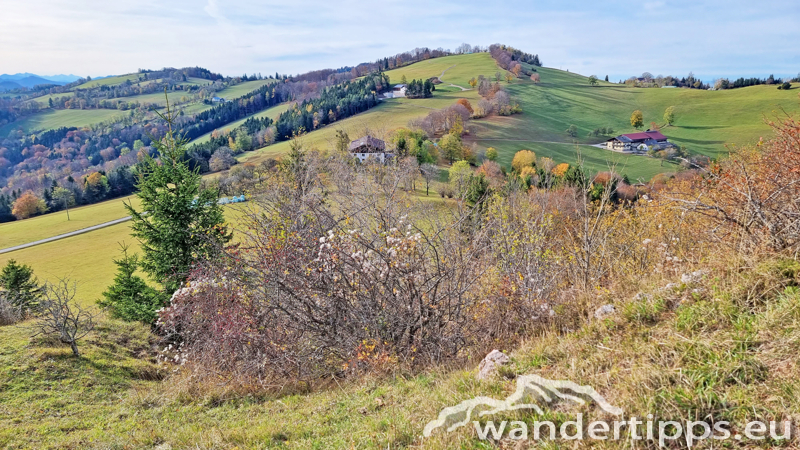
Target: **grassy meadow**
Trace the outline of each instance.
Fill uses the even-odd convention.
[[[675,106],[676,121],[673,126],[666,126],[661,130],[669,139],[679,145],[685,145],[690,152],[715,157],[724,152],[726,145],[743,145],[753,143],[770,130],[764,121],[783,112],[800,111],[799,89],[777,90],[775,86],[761,86],[719,91],[687,89],[633,88],[622,85],[602,82],[597,86],[589,86],[587,77],[554,69],[538,68],[542,83],[536,84],[528,80],[518,80],[507,86],[509,93],[520,101],[524,113],[508,117],[491,117],[487,120],[475,121],[473,127],[479,140],[497,140],[501,137],[510,140],[572,142],[593,144],[609,138],[587,136],[592,129],[611,126],[616,134],[635,132],[629,123],[630,113],[637,109],[643,112],[646,129],[652,121],[664,126],[663,114],[666,107]],[[565,130],[574,123],[578,129],[578,136],[574,139],[566,135]]]
[[[470,90],[468,82],[471,78],[483,75],[488,78],[493,78],[496,71],[503,72],[488,53],[474,53],[476,54],[457,55],[431,59],[423,61],[386,72],[393,84],[400,83],[401,77],[405,75],[408,81],[415,79],[427,79],[434,76],[439,77],[443,83],[437,86],[437,90],[450,84],[454,84]]]
[[[126,222],[105,228],[12,252],[0,254],[0,266],[4,266],[11,259],[31,266],[40,282],[55,282],[65,277],[77,283],[78,302],[85,306],[94,305],[95,300],[101,298],[101,293],[112,283],[116,269],[113,260],[121,255],[119,244],[123,242],[130,245],[131,251],[137,252],[139,248],[136,240],[130,236],[130,223]]]
[[[0,224],[0,249],[6,248],[62,234],[122,218],[128,215],[123,203],[130,202],[136,209],[141,205],[138,196],[133,195],[128,197],[109,200],[102,202],[70,209],[68,221],[66,210],[34,217],[28,219]]]
[[[230,86],[216,93],[217,96],[230,100],[243,96],[265,85],[271,84],[277,81],[273,79],[264,79],[262,80],[258,80],[242,82],[233,86]]]
[[[54,282],[63,277],[76,281],[80,302],[86,306],[93,305],[112,281],[116,270],[112,260],[119,257],[119,243],[129,244],[132,252],[139,252],[138,240],[130,236],[130,221],[119,224],[12,252],[0,254],[0,268],[12,259],[31,266],[40,281]],[[70,221],[66,221],[66,212],[59,212],[8,223],[0,224],[0,248],[5,248],[57,235],[128,216],[123,206],[123,201],[130,201],[137,209],[141,205],[137,196],[115,199],[70,210]],[[224,206],[226,220],[235,227],[244,205],[229,204]]]
[[[48,109],[15,121],[0,127],[0,135],[5,136],[12,130],[21,129],[27,133],[63,127],[80,127],[87,126],[111,119],[127,113],[128,112],[108,109],[90,109],[84,110],[74,109],[56,110]]]
[[[145,94],[126,97],[120,97],[113,100],[125,102],[138,102],[142,104],[148,103],[152,105],[164,106],[166,104],[166,100],[164,92],[154,92],[156,93]],[[181,103],[181,98],[186,97],[188,98],[192,96],[183,91],[170,91],[166,93],[169,99],[170,105]]]
[[[136,82],[139,78],[141,74],[137,73],[133,73],[131,74],[127,74],[107,77],[99,79],[88,81],[75,87],[75,89],[87,89],[102,86],[111,86],[115,85],[120,84],[126,81]]]

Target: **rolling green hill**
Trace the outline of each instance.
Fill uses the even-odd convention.
[[[575,124],[579,131],[577,143],[596,143],[605,139],[588,137],[588,133],[595,128],[611,126],[618,133],[635,131],[630,125],[629,118],[634,109],[642,110],[646,128],[652,120],[661,126],[665,125],[663,118],[664,110],[670,106],[675,106],[676,121],[674,126],[662,128],[662,132],[675,143],[686,146],[692,152],[714,157],[720,154],[728,144],[746,144],[758,139],[768,128],[763,120],[784,111],[797,111],[799,104],[797,94],[800,89],[778,90],[773,86],[760,86],[720,91],[685,89],[631,88],[623,85],[604,83],[592,88],[585,77],[548,68],[540,68],[541,81],[538,85],[526,80],[509,85],[507,90],[521,102],[524,114],[503,118],[493,117],[488,120],[476,122],[477,133],[480,140],[514,139],[532,141],[571,141],[564,131],[570,124]]]
[[[138,80],[141,75],[137,73],[128,74],[108,77],[100,79],[88,81],[75,87],[75,89],[86,89],[101,86],[111,86],[122,83],[126,81],[130,81],[133,82]]]
[[[495,72],[502,71],[488,53],[475,53],[477,54],[457,55],[430,59],[386,72],[392,83],[400,83],[401,77],[405,75],[408,81],[415,79],[426,79],[436,76],[442,80],[443,84],[437,86],[437,90],[445,87],[450,84],[458,85],[469,89],[468,80],[481,74],[488,78],[494,76]]]
[[[715,157],[724,153],[727,145],[745,145],[756,141],[769,129],[764,121],[783,111],[794,112],[800,110],[797,88],[788,91],[778,90],[773,86],[759,86],[721,91],[684,89],[636,88],[601,81],[597,86],[589,86],[588,77],[551,68],[537,68],[542,81],[537,84],[526,78],[500,83],[522,106],[523,114],[505,117],[493,116],[471,122],[465,141],[484,147],[496,147],[500,154],[499,161],[508,168],[515,151],[529,149],[560,162],[574,163],[579,154],[589,171],[607,170],[611,164],[632,179],[648,180],[657,173],[674,171],[678,168],[671,163],[643,156],[623,155],[592,146],[609,137],[588,137],[589,132],[600,127],[612,127],[616,134],[636,131],[629,125],[630,114],[637,109],[643,110],[646,128],[653,121],[662,127],[664,109],[675,105],[676,122],[661,131],[676,144],[686,146],[690,152]],[[387,72],[393,84],[398,83],[404,74],[408,80],[441,76],[443,83],[437,86],[433,99],[391,99],[368,111],[306,135],[306,145],[326,148],[337,128],[345,129],[354,136],[368,129],[379,136],[395,128],[408,125],[409,120],[424,116],[433,108],[442,108],[462,97],[476,103],[480,98],[475,90],[463,91],[450,83],[469,89],[468,80],[481,74],[492,79],[496,71],[503,72],[485,52],[431,59]],[[244,161],[256,161],[285,152],[289,143],[282,142],[239,157]],[[578,129],[578,136],[573,139],[564,132],[573,123]]]
[[[9,131],[20,128],[26,132],[42,131],[62,127],[78,127],[87,126],[110,119],[125,112],[111,109],[64,110],[45,109],[36,113],[0,127],[0,135],[6,136]],[[242,82],[219,91],[217,95],[231,99],[239,97],[253,91],[266,84],[275,83],[275,79]],[[118,84],[127,80],[138,81],[138,74],[130,74],[89,81],[76,87],[76,89]],[[164,106],[166,100],[163,93],[157,92],[153,93],[117,98],[117,100]],[[185,114],[196,114],[213,107],[198,101],[187,101],[182,106]],[[60,97],[74,97],[74,91],[65,93],[42,96],[32,99],[41,105],[47,105],[49,99]],[[181,103],[181,99],[188,95],[182,91],[172,91],[168,93],[170,103],[175,104]],[[209,84],[208,80],[190,77],[185,84],[190,85],[198,85]]]

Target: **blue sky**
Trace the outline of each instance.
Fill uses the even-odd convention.
[[[134,72],[139,68],[200,66],[228,75],[247,73],[295,73],[368,61],[418,47],[454,48],[463,42],[485,46],[499,41],[539,55],[545,65],[617,80],[642,73],[684,75],[690,71],[707,81],[720,76],[796,76],[800,70],[800,8],[795,0],[772,0],[768,2],[655,0],[633,1],[521,1],[500,3],[469,1],[326,1],[292,0],[282,2],[229,0],[114,1],[110,0],[6,0],[0,11],[0,73],[31,72],[41,74],[69,73],[94,76]]]

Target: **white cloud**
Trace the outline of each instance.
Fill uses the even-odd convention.
[[[485,45],[500,41],[540,55],[547,65],[615,79],[643,72],[684,75],[691,70],[702,77],[797,73],[798,10],[791,0],[774,0],[769,9],[744,1],[713,0],[700,3],[686,0],[651,0],[644,3],[618,0],[588,5],[577,0],[522,2],[489,5],[484,2],[427,1],[413,0],[383,2],[294,0],[289,2],[229,0],[118,1],[78,0],[69,3],[58,0],[8,0],[0,17],[0,59],[3,72],[73,73],[95,76],[168,66],[199,65],[224,74],[255,73],[296,73],[314,69],[350,65],[422,46],[454,48],[462,42]]]

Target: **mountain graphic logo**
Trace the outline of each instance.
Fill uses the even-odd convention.
[[[430,437],[434,430],[446,427],[446,431],[450,432],[468,424],[475,418],[487,416],[503,412],[527,409],[531,409],[540,414],[544,413],[538,403],[550,403],[560,400],[571,401],[582,405],[593,400],[603,411],[619,417],[623,413],[621,409],[610,404],[590,386],[582,386],[570,381],[562,380],[551,380],[535,375],[524,375],[517,378],[517,387],[515,392],[504,400],[500,400],[489,397],[477,397],[443,409],[435,420],[430,421],[425,427],[423,433],[423,437]],[[535,402],[526,404],[525,400]]]

